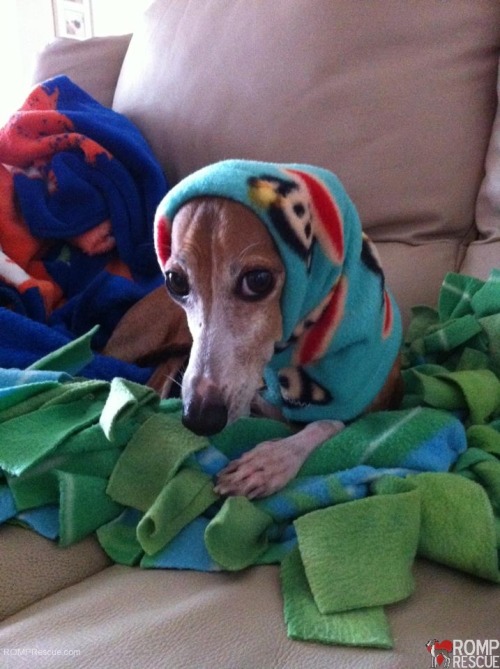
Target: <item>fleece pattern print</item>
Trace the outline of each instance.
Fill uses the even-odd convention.
[[[156,245],[160,263],[164,267],[170,251],[170,230],[177,212],[188,200],[203,196],[225,197],[249,207],[265,225],[277,246],[286,270],[286,279],[282,297],[283,341],[277,343],[274,355],[265,371],[266,399],[278,407],[289,421],[308,422],[326,418],[347,421],[362,413],[380,392],[401,346],[401,322],[397,306],[385,285],[384,277],[376,251],[362,229],[357,211],[337,177],[327,170],[307,165],[285,165],[239,160],[226,160],[204,168],[187,177],[170,191],[159,206],[156,218]]]
[[[19,109],[0,130],[0,331],[2,335],[0,366],[24,368],[99,325],[93,340],[93,350],[101,351],[123,315],[162,282],[153,247],[152,223],[156,207],[168,188],[160,166],[139,130],[124,116],[103,106],[65,76],[58,76],[36,86]],[[82,372],[85,377],[110,379],[119,375],[144,384],[153,371],[106,356],[96,356]]]

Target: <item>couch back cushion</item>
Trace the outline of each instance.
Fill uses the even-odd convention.
[[[271,3],[244,0],[195,2],[187,0],[155,0],[135,32],[122,69],[114,100],[114,108],[128,115],[146,135],[172,183],[199,167],[220,159],[234,157],[274,161],[308,162],[330,168],[341,178],[358,207],[365,227],[377,242],[420,244],[453,239],[447,259],[457,264],[460,244],[474,236],[474,205],[483,174],[484,160],[496,106],[495,88],[500,42],[500,3],[496,0],[443,0],[348,2],[341,0],[275,0]],[[455,267],[444,266],[439,274]]]
[[[131,35],[119,35],[105,38],[98,37],[80,41],[69,38],[56,38],[44,48],[36,60],[31,77],[34,84],[63,73],[70,77],[74,82],[102,104],[108,107],[112,105],[118,77],[130,42]]]
[[[476,212],[476,222],[479,234],[478,239],[469,245],[462,267],[464,273],[472,274],[481,278],[486,278],[492,266],[500,267],[500,67],[497,88],[498,106],[485,163],[486,173],[478,196]]]

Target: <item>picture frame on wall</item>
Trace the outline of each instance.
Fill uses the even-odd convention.
[[[91,0],[52,0],[55,31],[56,36],[81,40],[90,38],[93,34]]]

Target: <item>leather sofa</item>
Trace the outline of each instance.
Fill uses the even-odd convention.
[[[450,270],[484,278],[500,261],[500,113],[497,109],[500,48],[500,5],[497,0],[446,0],[347,2],[340,0],[276,0],[272,3],[214,0],[201,3],[184,0],[155,0],[131,36],[97,38],[82,42],[59,39],[47,46],[36,63],[34,82],[64,72],[101,102],[128,116],[143,132],[172,184],[200,166],[228,157],[316,163],[337,172],[358,207],[365,228],[377,244],[391,285],[408,324],[412,304],[435,304],[444,274]],[[93,537],[64,550],[24,528],[0,527],[0,665],[7,667],[133,667],[277,669],[432,666],[425,644],[432,639],[499,639],[500,591],[494,585],[421,559],[415,564],[416,591],[410,599],[386,608],[394,638],[393,651],[312,644],[289,640],[284,626],[278,567],[262,566],[235,573],[208,574],[181,570],[143,570],[111,564]]]

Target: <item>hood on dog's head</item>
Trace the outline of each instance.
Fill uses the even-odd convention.
[[[247,207],[259,217],[274,240],[285,267],[285,281],[281,297],[283,340],[276,345],[275,353],[265,371],[266,399],[277,406],[289,420],[306,422],[323,418],[349,420],[360,414],[373,400],[381,389],[399,351],[401,340],[401,324],[397,307],[386,288],[378,257],[369,239],[363,234],[357,211],[337,177],[327,170],[307,165],[270,163],[239,160],[227,160],[206,167],[185,178],[170,191],[159,205],[155,222],[155,241],[159,262],[163,268],[170,254],[170,232],[177,212],[189,200],[199,197],[221,197],[233,200]]]
[[[286,269],[286,279],[282,297],[283,330],[285,341],[291,336],[298,322],[304,319],[313,308],[323,302],[341,273],[347,244],[358,243],[361,234],[351,235],[352,225],[360,225],[356,214],[348,227],[344,225],[343,211],[355,212],[354,207],[336,176],[326,170],[308,165],[282,164],[240,160],[225,160],[203,168],[187,177],[169,191],[158,207],[155,222],[155,246],[160,266],[164,267],[170,253],[170,231],[177,211],[188,201],[197,197],[207,196],[228,198],[248,207],[264,224],[275,242]]]

